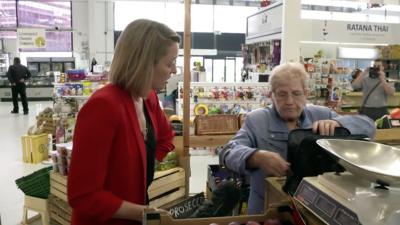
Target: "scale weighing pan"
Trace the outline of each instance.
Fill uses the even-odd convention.
[[[317,140],[317,144],[326,150],[337,158],[339,164],[354,175],[358,176],[368,181],[376,183],[385,186],[400,186],[400,149],[390,146],[372,142],[357,140],[329,139],[322,139]]]

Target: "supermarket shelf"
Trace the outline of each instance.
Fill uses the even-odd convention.
[[[72,96],[58,96],[56,97],[64,98],[68,98],[83,99],[87,99],[91,96],[85,96],[81,95],[75,96],[70,95]]]

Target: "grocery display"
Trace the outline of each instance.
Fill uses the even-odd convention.
[[[237,115],[251,111],[255,109],[265,107],[271,104],[268,94],[269,87],[267,83],[216,83],[192,82],[190,89],[190,115],[193,119],[195,115],[227,114],[233,114]],[[178,86],[177,108],[176,112],[178,116],[183,116],[183,83],[179,81]]]
[[[363,97],[362,93],[351,88],[352,70],[369,68],[373,57],[382,59],[387,79],[394,84],[396,91],[400,92],[400,46],[397,33],[399,26],[393,1],[383,1],[378,4],[358,1],[352,5],[346,1],[341,1],[339,8],[335,0],[318,3],[318,1],[261,0],[242,3],[229,1],[230,7],[238,4],[242,7],[256,4],[260,7],[246,17],[244,33],[239,34],[242,45],[235,46],[236,51],[225,49],[230,43],[221,42],[221,33],[225,35],[224,26],[216,22],[212,32],[200,32],[193,26],[192,48],[189,73],[181,76],[190,77],[189,90],[183,90],[184,82],[179,82],[171,103],[177,107],[166,114],[176,133],[174,144],[177,148],[160,161],[156,160],[154,180],[148,191],[149,207],[168,209],[175,207],[175,214],[182,214],[180,218],[162,211],[145,211],[143,224],[152,225],[303,225],[336,224],[391,225],[400,223],[387,220],[389,215],[399,209],[398,192],[399,176],[395,174],[388,183],[385,174],[375,174],[372,184],[362,178],[367,173],[346,163],[355,172],[329,172],[299,180],[291,192],[294,197],[283,191],[283,187],[293,174],[282,177],[266,177],[265,200],[265,213],[258,215],[247,215],[247,207],[249,180],[217,164],[209,165],[204,156],[198,158],[199,164],[191,162],[199,149],[216,154],[243,125],[247,113],[257,109],[271,106],[269,79],[273,68],[281,62],[301,61],[310,77],[307,83],[308,92],[308,103],[330,107],[343,114],[356,114]],[[52,166],[15,180],[16,185],[25,195],[45,199],[52,224],[71,224],[72,208],[68,205],[67,180],[72,151],[72,143],[77,114],[92,94],[107,83],[108,74],[98,62],[108,67],[113,57],[113,51],[120,31],[104,32],[104,26],[93,26],[94,19],[80,18],[82,9],[97,18],[105,18],[106,28],[115,23],[119,17],[117,2],[111,11],[106,3],[93,4],[82,0],[78,5],[72,1],[70,14],[67,24],[72,20],[70,28],[44,29],[47,36],[70,33],[71,49],[66,52],[31,52],[20,47],[0,34],[0,101],[11,101],[10,85],[5,74],[13,56],[20,56],[34,75],[27,83],[27,95],[30,100],[52,100],[53,106],[40,111],[34,120],[29,116],[30,128],[18,143],[22,150],[22,159],[24,163],[44,164],[51,158]],[[389,114],[375,121],[378,129],[375,138],[366,143],[382,142],[394,151],[400,140],[400,93],[388,97]],[[348,157],[350,162],[365,159],[365,167],[369,168],[377,161],[388,162],[395,159],[382,158],[382,146],[375,143],[377,147],[369,147],[369,153],[374,156],[372,162],[352,145],[351,152],[342,152],[341,159]],[[200,186],[206,192],[193,202],[193,189],[188,184],[197,186],[202,177],[197,176],[198,164],[207,176],[206,183]],[[345,57],[338,54],[341,47],[355,50],[377,50],[378,55],[370,56],[361,54]],[[227,183],[240,190],[216,191]],[[178,69],[183,71],[183,58],[180,51],[177,60]],[[220,10],[218,1],[213,1],[213,18]],[[369,223],[363,221],[365,215],[381,219]],[[299,222],[295,214],[297,207],[305,223]],[[189,120],[184,120],[184,106],[189,108]],[[204,82],[209,80],[233,80],[242,82]],[[58,45],[59,40],[48,39],[47,45]],[[312,169],[317,168],[324,161],[319,154],[313,154],[321,160]],[[184,92],[189,92],[189,101],[183,100]],[[19,6],[17,11],[29,6],[27,2]],[[317,18],[319,14],[328,16],[322,20]],[[89,66],[92,60],[91,69],[74,69]],[[189,126],[189,134],[183,132],[185,126]],[[371,192],[370,198],[358,199]],[[191,4],[208,4],[193,0]],[[104,34],[104,38],[94,38],[97,34]],[[384,182],[378,190],[373,186]],[[167,10],[170,3],[162,3]],[[347,32],[338,28],[347,26]],[[338,21],[337,14],[343,15]],[[220,201],[210,203],[212,199]]]

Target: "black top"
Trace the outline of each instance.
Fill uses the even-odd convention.
[[[14,64],[9,67],[7,74],[8,79],[10,83],[20,83],[20,80],[23,79],[28,79],[31,77],[31,73],[30,72],[27,68],[26,66],[19,64]]]
[[[145,141],[147,156],[147,190],[153,180],[154,176],[155,159],[156,139],[154,133],[153,127],[151,121],[151,119],[146,108],[145,104],[143,104],[143,108],[145,117],[146,118],[147,136],[147,140]]]

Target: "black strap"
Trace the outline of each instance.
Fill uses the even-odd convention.
[[[362,103],[360,108],[364,107],[365,105],[365,104],[372,93],[377,87],[381,82],[379,81],[370,91],[364,99]]]

